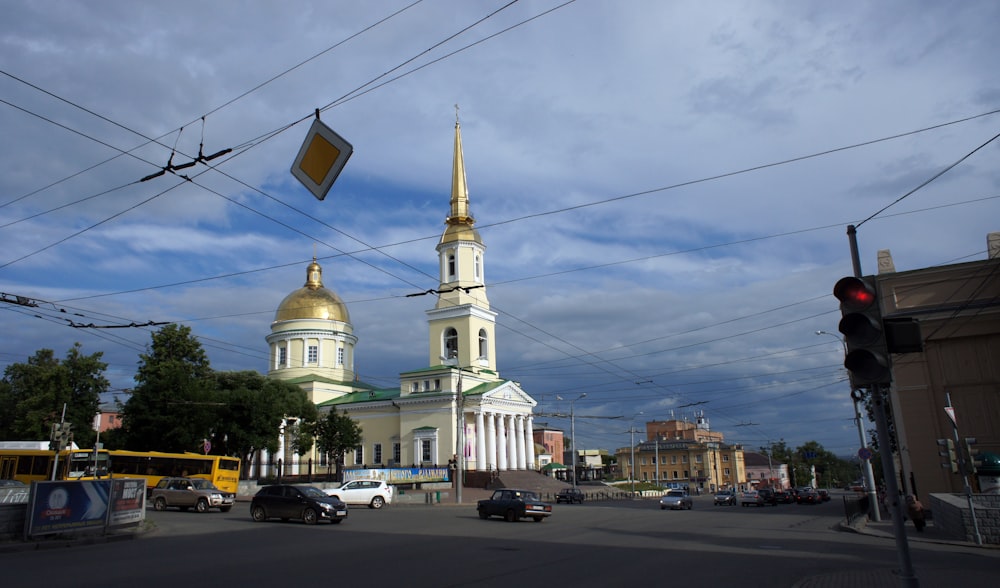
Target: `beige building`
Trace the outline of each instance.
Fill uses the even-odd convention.
[[[894,355],[891,405],[897,432],[901,479],[906,482],[901,491],[926,496],[930,493],[963,491],[963,478],[943,468],[936,439],[953,439],[953,423],[945,412],[946,395],[950,395],[960,437],[975,437],[982,452],[1000,453],[1000,232],[988,236],[989,259],[902,272],[894,272],[892,260],[887,251],[880,253],[878,281],[884,317],[918,318],[923,342],[923,352]]]
[[[457,454],[463,455],[466,471],[496,471],[537,469],[533,427],[534,400],[515,382],[501,378],[496,361],[495,312],[491,310],[486,291],[486,247],[473,223],[465,171],[460,128],[456,121],[450,211],[437,249],[440,277],[435,306],[428,310],[428,366],[400,374],[400,386],[383,390],[359,381],[354,369],[356,337],[345,303],[323,283],[321,265],[314,259],[307,269],[305,285],[289,294],[279,305],[267,339],[270,350],[269,376],[297,384],[322,411],[342,410],[363,428],[363,444],[345,458],[347,465],[376,469],[394,467],[439,468]],[[301,473],[304,467],[290,449],[295,430],[295,418],[288,418],[285,424],[279,457],[292,466],[285,473]],[[312,462],[322,464],[323,457],[313,453]]]
[[[721,433],[710,433],[707,419],[701,414],[694,423],[684,420],[654,421],[646,423],[647,439],[632,447],[619,448],[615,453],[622,475],[628,479],[665,485],[687,487],[692,491],[714,492],[719,489],[744,487],[747,481],[742,446],[725,444]]]

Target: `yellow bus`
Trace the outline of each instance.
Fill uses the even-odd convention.
[[[109,477],[109,454],[107,450],[64,450],[57,452],[45,449],[0,448],[0,479],[14,479],[30,485],[31,481],[96,479]],[[53,478],[53,466],[58,470]]]
[[[178,476],[202,478],[210,481],[220,489],[235,494],[238,488],[240,465],[240,459],[232,457],[186,453],[143,452],[123,450],[109,450],[111,461],[110,465],[111,473],[117,477],[145,478],[147,482],[147,491],[151,491],[163,477],[174,477]]]

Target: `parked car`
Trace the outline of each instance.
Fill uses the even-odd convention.
[[[371,479],[357,479],[346,483],[340,487],[325,490],[326,494],[337,498],[349,505],[364,505],[374,509],[379,509],[392,502],[394,491],[393,487],[384,481]]]
[[[831,499],[829,491],[825,489],[819,489],[817,491],[823,502],[828,501]]]
[[[673,510],[676,509],[685,509],[690,510],[693,506],[693,501],[689,494],[682,490],[668,490],[661,498],[659,502],[661,510],[669,508]]]
[[[734,506],[737,502],[737,498],[735,494],[731,491],[719,491],[714,497],[714,505]]]
[[[489,499],[482,499],[477,502],[477,511],[481,519],[487,519],[492,516],[499,516],[510,522],[514,522],[524,518],[531,518],[536,522],[540,522],[552,514],[552,505],[542,501],[536,492],[527,490],[511,488],[502,488],[496,490]]]
[[[795,502],[795,496],[791,491],[787,490],[780,490],[775,492],[775,499],[776,503],[786,504],[790,504]]]
[[[582,504],[585,499],[585,494],[578,488],[564,488],[559,491],[556,496],[556,504],[564,502],[571,504],[575,502]]]
[[[749,490],[741,493],[740,498],[740,505],[744,507],[751,506],[764,506],[766,503],[763,498],[757,490]]]
[[[819,493],[811,488],[800,488],[797,497],[797,502],[800,504],[820,504],[823,500]]]
[[[760,498],[763,502],[763,504],[774,506],[778,505],[778,500],[776,495],[776,491],[771,488],[759,488],[758,491]]]
[[[300,519],[307,524],[314,524],[321,520],[327,520],[335,524],[341,523],[348,515],[348,506],[337,498],[328,495],[318,488],[306,485],[272,485],[261,488],[252,499],[250,508],[251,516],[254,521],[261,522],[271,518],[278,518],[285,522],[291,519]]]
[[[211,481],[199,478],[175,477],[166,477],[161,479],[151,491],[150,498],[156,511],[162,511],[169,507],[177,507],[185,511],[192,507],[199,513],[207,512],[211,508],[217,508],[223,512],[229,512],[235,503],[235,494],[218,489]]]

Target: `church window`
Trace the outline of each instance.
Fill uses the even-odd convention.
[[[482,282],[481,260],[481,256],[477,253],[474,260],[474,276],[476,282]]]
[[[283,346],[278,348],[278,366],[285,366],[287,363],[287,347]]]
[[[354,465],[364,465],[364,455],[363,446],[360,445],[355,447],[354,458]]]
[[[411,391],[414,392],[419,392],[419,389],[420,383],[416,381],[415,381],[411,383]]]
[[[308,355],[307,362],[313,364],[318,363],[318,349],[319,349],[317,345],[308,345]]]
[[[434,389],[436,390],[440,390],[441,388],[441,380],[439,379],[435,379],[434,382]]]
[[[398,442],[394,442],[392,452],[393,450],[393,463],[398,465],[401,461],[401,444]]]
[[[345,351],[343,347],[339,347],[337,350],[337,365],[339,366],[343,366],[344,364],[344,353]]]
[[[447,358],[457,357],[458,351],[458,334],[455,328],[450,327],[444,330],[444,357]]]
[[[448,281],[454,281],[456,276],[456,259],[454,253],[449,253],[447,259],[447,277]]]
[[[432,454],[431,450],[432,444],[430,439],[422,439],[421,442],[421,461],[427,463],[432,462]]]
[[[381,443],[375,443],[373,446],[373,464],[382,464],[382,447]]]
[[[485,329],[479,329],[479,359],[488,359],[488,338],[487,333]]]

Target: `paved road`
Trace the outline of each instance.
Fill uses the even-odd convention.
[[[157,529],[137,539],[83,547],[0,554],[0,560],[12,585],[44,585],[58,582],[81,588],[138,585],[148,588],[169,587],[195,579],[197,585],[317,585],[365,582],[418,588],[450,586],[653,586],[678,584],[692,586],[899,586],[890,573],[897,563],[892,540],[834,531],[841,510],[836,500],[822,505],[784,505],[762,508],[712,507],[710,497],[697,497],[692,511],[660,511],[654,500],[557,506],[552,518],[541,523],[479,520],[473,506],[396,506],[377,511],[356,507],[344,524],[309,527],[297,522],[252,523],[246,502],[226,513],[147,512]],[[1000,566],[1000,551],[935,544],[913,544],[912,549],[921,587],[990,584]]]

